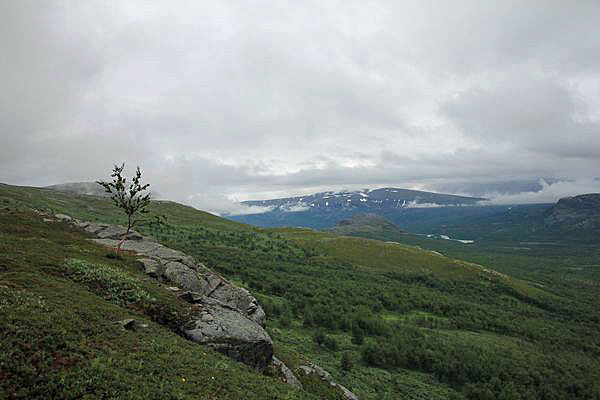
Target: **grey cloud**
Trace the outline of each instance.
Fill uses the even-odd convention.
[[[553,203],[561,198],[583,193],[600,193],[600,181],[596,179],[580,179],[572,181],[561,181],[552,183],[548,183],[544,180],[540,180],[541,190],[525,191],[518,193],[509,194],[496,192],[488,194],[491,204],[513,204],[536,203]]]
[[[475,88],[468,90],[442,105],[441,109],[464,134],[481,140],[485,145],[504,144],[539,152],[548,152],[560,157],[581,157],[596,158],[600,150],[600,122],[576,119],[578,114],[586,114],[586,104],[581,102],[576,95],[554,80],[548,79],[529,79],[518,78],[502,82],[493,88]]]
[[[98,179],[107,175],[114,162],[141,166],[148,180],[161,195],[218,212],[242,212],[235,200],[344,188],[359,188],[389,185],[438,190],[475,191],[485,187],[501,187],[509,193],[523,187],[518,182],[537,182],[541,176],[553,182],[593,179],[599,169],[600,75],[595,67],[600,63],[600,38],[596,27],[600,14],[600,4],[592,2],[395,2],[304,2],[293,4],[266,1],[249,4],[225,1],[151,3],[132,1],[111,3],[68,1],[45,3],[24,0],[0,3],[0,182],[37,185]]]

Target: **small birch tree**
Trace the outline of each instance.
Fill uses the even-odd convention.
[[[136,216],[148,213],[147,207],[150,203],[150,194],[145,192],[150,185],[141,183],[141,169],[137,167],[135,175],[132,179],[132,181],[127,187],[127,179],[123,176],[124,162],[121,166],[115,165],[111,175],[113,179],[111,182],[101,181],[97,181],[98,184],[104,187],[106,193],[109,193],[111,198],[115,205],[123,210],[127,216],[127,231],[122,237],[116,250],[117,257],[119,256],[121,247],[132,229],[141,219]]]

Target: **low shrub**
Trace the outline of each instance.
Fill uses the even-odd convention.
[[[65,263],[66,273],[69,278],[77,282],[84,284],[94,292],[103,296],[110,302],[121,305],[144,302],[152,302],[153,300],[150,296],[131,275],[124,271],[108,265],[92,263],[79,259],[68,259]]]

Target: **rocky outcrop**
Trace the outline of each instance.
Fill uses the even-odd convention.
[[[180,327],[184,335],[195,342],[212,347],[218,351],[255,368],[262,369],[272,362],[273,348],[272,340],[264,328],[266,316],[262,308],[251,294],[246,289],[235,286],[224,278],[193,258],[179,251],[168,248],[134,231],[127,234],[125,227],[107,224],[83,223],[74,221],[76,225],[96,237],[92,240],[105,246],[116,247],[124,237],[121,250],[135,252],[141,265],[149,276],[169,283],[180,290],[172,290],[176,295],[194,305],[191,319]]]
[[[146,273],[154,277],[166,280],[186,291],[193,292],[200,296],[204,296],[215,299],[236,309],[249,319],[264,327],[266,316],[262,308],[255,299],[246,289],[235,286],[224,278],[201,263],[196,262],[194,258],[182,252],[168,248],[132,230],[127,236],[121,247],[122,250],[135,252]],[[86,231],[96,236],[95,242],[111,247],[116,247],[127,230],[123,227],[105,224],[79,223],[78,225]]]
[[[285,363],[277,358],[278,357],[273,356],[273,364],[281,373],[283,377],[285,382],[291,385],[295,386],[300,389],[303,389],[302,383],[300,381],[292,371]]]
[[[315,364],[311,364],[306,366],[301,366],[297,368],[302,374],[307,375],[315,374],[322,380],[328,382],[332,386],[338,388],[342,393],[345,399],[352,400],[359,400],[358,397],[345,387],[333,381],[331,375],[325,370],[319,366]]]
[[[65,214],[55,214],[54,217],[59,220],[62,221],[67,221],[67,222],[72,220],[73,219],[69,216]]]

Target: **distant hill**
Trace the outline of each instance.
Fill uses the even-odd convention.
[[[349,219],[345,219],[338,222],[335,226],[328,231],[342,235],[372,234],[393,232],[398,233],[406,233],[396,225],[384,218],[375,214],[358,214],[353,216]]]
[[[583,231],[600,230],[600,193],[593,193],[589,194],[584,194],[560,199],[557,203],[544,214],[544,222],[547,227],[573,231]]]

